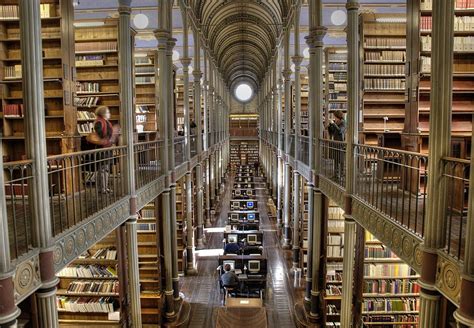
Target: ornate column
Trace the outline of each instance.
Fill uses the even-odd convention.
[[[31,208],[33,229],[34,243],[40,250],[40,268],[42,283],[41,287],[37,292],[38,310],[38,321],[41,327],[59,327],[56,305],[56,293],[58,281],[55,275],[53,260],[53,248],[52,221],[49,204],[46,139],[45,124],[43,73],[40,4],[40,0],[20,0],[19,4],[21,43],[22,74],[23,88],[23,102],[25,110],[25,140],[27,157],[32,160],[34,178],[29,186],[29,200]],[[6,300],[12,320],[16,315],[17,309]],[[7,277],[4,281],[8,291],[12,289]]]
[[[133,140],[133,132],[135,124],[133,96],[133,73],[132,50],[133,48],[130,21],[131,7],[131,0],[119,0],[119,47],[120,69],[121,82],[120,85],[120,99],[125,109],[121,115],[122,137],[122,143],[127,146],[127,159],[124,167],[127,173],[124,176],[126,187],[131,197],[130,202],[130,216],[126,223],[127,259],[128,280],[127,293],[130,300],[129,307],[133,327],[141,327],[142,323],[141,312],[138,255],[137,226],[137,197],[135,187],[135,176]]]
[[[452,94],[453,58],[454,17],[455,0],[434,0],[433,5],[432,18],[433,22],[432,33],[431,96],[429,148],[430,159],[428,163],[427,212],[424,228],[424,242],[422,247],[423,259],[419,284],[421,288],[420,297],[420,327],[437,327],[442,324],[439,322],[441,294],[435,288],[437,268],[437,251],[445,246],[446,230],[445,214],[447,202],[446,197],[447,193],[446,180],[443,176],[443,169],[442,158],[450,155],[451,141],[451,116]]]
[[[354,174],[355,167],[354,146],[358,141],[358,115],[360,107],[359,46],[359,32],[358,11],[359,5],[358,0],[348,0],[346,7],[348,14],[347,39],[348,41],[348,99],[346,149],[346,196],[344,231],[344,253],[343,268],[344,272],[343,287],[343,298],[341,306],[341,325],[350,325],[353,319],[353,315],[352,311],[354,275],[355,252],[356,240],[356,230],[357,224],[352,217],[351,198],[354,186]]]
[[[278,149],[277,156],[278,165],[277,172],[277,186],[278,184],[277,193],[277,226],[279,230],[282,224],[283,218],[283,212],[282,208],[283,202],[283,186],[284,164],[282,155],[284,148],[282,137],[283,130],[282,128],[283,124],[282,111],[282,85],[283,83],[281,77],[277,81],[277,122],[278,134],[277,145]]]
[[[300,176],[298,172],[294,171],[293,178],[293,242],[292,250],[293,252],[293,270],[299,268],[300,252],[300,234],[300,207],[301,201],[300,197],[301,193],[300,186]]]
[[[172,113],[169,109],[171,105],[169,97],[169,93],[172,88],[172,79],[168,78],[172,71],[168,56],[168,39],[170,38],[171,22],[170,17],[171,7],[169,1],[160,1],[158,4],[158,29],[154,32],[158,43],[158,48],[157,52],[158,58],[158,66],[160,70],[159,83],[159,96],[160,102],[159,106],[160,128],[160,136],[163,141],[163,145],[160,155],[162,169],[165,175],[165,188],[162,194],[159,196],[161,201],[161,216],[163,224],[163,232],[162,236],[163,240],[164,267],[165,277],[165,318],[169,321],[173,321],[176,317],[174,306],[173,275],[173,262],[171,226],[176,223],[172,221],[170,201],[170,189],[171,181],[169,157],[174,155],[169,153],[170,143],[170,135],[169,130],[172,130],[172,126],[169,122]]]
[[[285,144],[285,152],[287,160],[284,164],[284,180],[283,185],[284,189],[283,210],[284,227],[283,228],[283,248],[291,248],[290,242],[291,240],[290,231],[290,201],[289,203],[290,195],[290,167],[289,162],[287,162],[290,155],[290,141],[291,119],[291,92],[290,85],[291,81],[290,58],[289,52],[290,44],[290,32],[289,23],[284,28],[284,69],[282,73],[284,78],[284,101],[285,115],[284,122]]]

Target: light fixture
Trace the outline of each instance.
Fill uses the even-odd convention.
[[[149,21],[148,17],[144,14],[143,13],[139,13],[133,17],[133,22],[136,28],[139,29],[144,29],[148,26],[149,22]]]
[[[309,58],[310,58],[309,48],[307,47],[303,50],[303,54],[304,58],[308,59]]]
[[[343,10],[337,9],[339,10],[335,10],[331,15],[331,22],[335,25],[339,26],[343,25],[346,21],[347,17],[346,12]]]
[[[178,61],[180,57],[180,53],[176,50],[173,50],[172,55],[172,60],[174,61]]]

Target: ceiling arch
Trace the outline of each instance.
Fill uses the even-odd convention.
[[[217,1],[199,0],[190,0],[189,4],[194,15],[200,24],[203,35],[207,41],[209,48],[224,79],[229,86],[234,85],[237,80],[247,79],[257,86],[264,77],[272,59],[282,28],[283,23],[290,10],[294,0],[221,0]]]

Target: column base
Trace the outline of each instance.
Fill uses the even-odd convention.
[[[196,276],[198,274],[197,269],[193,266],[189,266],[186,270],[186,275],[189,276]]]
[[[296,326],[299,328],[304,328],[309,327],[314,328],[318,328],[322,327],[321,323],[321,319],[323,319],[319,316],[313,318],[310,314],[309,305],[304,302],[299,302],[295,304],[294,309],[294,315]]]
[[[461,313],[459,309],[454,312],[454,317],[459,327],[474,327],[474,318],[469,318],[465,316]]]
[[[183,328],[188,326],[190,318],[191,307],[189,303],[181,299],[178,301],[176,301],[174,305],[175,309],[174,313],[175,313],[172,321],[169,321],[165,314],[165,320],[166,322],[161,326],[166,327],[178,327]]]
[[[180,299],[179,286],[179,278],[173,278],[173,296],[175,301],[178,301]]]
[[[289,239],[284,238],[282,244],[282,248],[286,250],[290,250],[292,249],[291,240]]]
[[[205,247],[203,238],[199,238],[201,239],[197,239],[196,242],[196,247],[194,247],[198,250],[206,248]]]

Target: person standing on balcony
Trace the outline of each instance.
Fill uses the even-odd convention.
[[[345,146],[340,144],[334,143],[329,150],[329,157],[334,160],[334,178],[336,182],[343,183],[344,168]],[[346,124],[344,118],[344,114],[341,110],[337,110],[333,112],[333,114],[335,119],[330,122],[328,126],[328,130],[329,134],[334,141],[343,142],[345,139],[346,128]]]
[[[328,127],[328,131],[333,140],[338,141],[345,141],[346,125],[344,118],[344,115],[342,111],[338,110],[337,110],[333,112],[335,119],[331,121]]]

